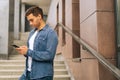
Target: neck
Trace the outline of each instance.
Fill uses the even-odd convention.
[[[40,30],[44,28],[45,26],[45,22],[43,21],[41,21],[41,24],[38,28],[38,30]]]

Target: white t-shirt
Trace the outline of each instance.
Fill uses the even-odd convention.
[[[34,40],[38,32],[39,31],[35,31],[31,38],[30,37],[29,44],[29,49],[33,50],[34,44]],[[28,69],[26,70],[31,71],[32,58],[30,57],[28,57]]]

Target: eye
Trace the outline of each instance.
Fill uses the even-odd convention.
[[[29,22],[33,22],[33,19],[30,19]]]

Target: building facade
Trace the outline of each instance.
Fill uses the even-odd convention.
[[[49,12],[47,21],[51,26],[55,27],[58,22],[63,24],[65,26],[72,30],[72,32],[82,39],[83,41],[89,45],[95,50],[106,58],[108,61],[116,66],[116,54],[117,56],[116,49],[116,34],[115,15],[115,1],[113,0],[89,0],[91,1],[85,0],[52,0],[52,1]],[[111,72],[106,69],[99,61],[84,48],[85,47],[79,44],[66,32],[60,27],[59,28],[58,26],[57,31],[59,37],[59,41],[58,52],[56,53],[62,53],[62,54],[65,58],[71,71],[71,72],[75,78],[75,80],[116,80],[116,79]]]
[[[92,48],[100,54],[107,60],[114,65],[117,66],[117,61],[119,64],[118,57],[117,53],[118,55],[117,46],[118,48],[117,39],[119,43],[119,35],[118,37],[120,30],[119,25],[116,24],[119,18],[115,19],[120,15],[116,15],[117,6],[119,3],[120,5],[119,0],[89,0],[91,1],[85,0],[51,0],[51,5],[50,5],[48,14],[45,14],[45,19],[47,15],[46,23],[47,23],[56,30],[58,34],[59,42],[57,50],[57,54],[61,53],[65,59],[67,63],[71,73],[75,79],[76,80],[117,80],[115,76],[104,66],[100,63],[98,59],[89,52],[84,46],[80,44],[67,33],[63,28],[58,26],[56,27],[57,23],[61,23],[66,27],[68,27],[71,31]],[[32,6],[25,3],[22,3],[21,0],[0,0],[1,5],[0,10],[0,22],[1,26],[0,33],[0,59],[7,59],[10,54],[12,50],[11,45],[15,39],[19,39],[20,35],[18,34],[21,32],[31,31],[30,30],[27,20],[25,18],[25,13],[26,9]],[[117,28],[118,30],[115,29]]]

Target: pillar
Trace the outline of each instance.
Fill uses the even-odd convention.
[[[14,14],[15,14],[14,17],[15,15],[14,20],[14,39],[19,39],[19,33],[20,27],[19,29],[20,25],[20,0],[15,0],[15,4],[14,11],[15,9]]]
[[[0,6],[0,25],[1,25],[0,29],[1,27],[0,32],[0,59],[8,59],[9,54],[11,53],[12,47],[10,46],[13,42],[13,34],[14,26],[13,28],[14,24],[14,0],[0,0],[1,5]]]
[[[22,4],[21,7],[21,32],[25,32],[25,4]]]

